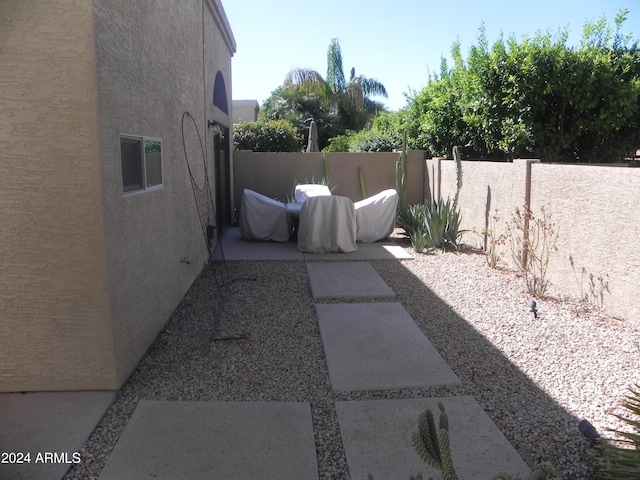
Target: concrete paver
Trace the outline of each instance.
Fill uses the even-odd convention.
[[[192,479],[228,478],[239,479],[318,478],[310,404],[299,402],[179,402],[141,400],[101,474],[99,480]],[[366,478],[369,472],[377,479],[406,478],[419,472],[439,476],[417,456],[411,444],[411,432],[417,429],[418,415],[429,406],[438,418],[438,402],[442,400],[448,413],[453,457],[460,479],[491,478],[500,471],[525,477],[529,468],[473,398],[459,397],[336,402],[338,421],[352,478]],[[382,301],[377,303],[317,304],[316,310],[333,390],[373,390],[456,384],[461,383],[400,303]],[[115,392],[63,392],[58,393],[0,394],[0,450],[6,452],[30,452],[33,460],[38,453],[55,453],[71,462],[115,397]],[[224,237],[223,246],[227,260],[263,260],[306,261],[314,299],[395,298],[395,294],[366,260],[413,258],[393,242],[358,244],[359,251],[347,254],[301,254],[294,243],[246,242],[240,236],[239,229],[233,227]],[[62,478],[70,464],[33,462],[25,465],[0,465],[0,479],[33,480]]]
[[[62,392],[6,393],[0,394],[0,452],[9,453],[30,454],[30,461],[23,463],[0,463],[0,479],[25,480],[59,479],[63,477],[71,465],[79,461],[78,455],[82,446],[115,398],[115,392]]]
[[[377,303],[321,304],[315,305],[332,388],[337,391],[352,390],[373,390],[448,385],[461,383],[459,379],[436,350],[400,303]]]
[[[358,250],[354,252],[344,253],[305,253],[304,257],[306,261],[334,261],[375,260],[404,260],[413,259],[413,256],[408,253],[400,246],[392,242],[375,242],[371,243],[357,243]]]
[[[149,479],[196,480],[226,479],[245,480],[318,479],[310,404],[305,402],[203,402],[141,401],[134,412],[98,480],[145,480]]]
[[[418,417],[427,407],[432,410],[437,426],[439,415],[438,403],[442,401],[449,420],[449,430],[452,458],[460,480],[490,479],[501,472],[526,479],[530,469],[472,396],[458,396],[457,397],[386,400],[348,401],[336,402],[336,409],[351,479],[366,479],[368,474],[372,474],[375,480],[404,479],[421,472],[425,479],[432,475],[440,479],[440,473],[425,464],[415,451],[411,442],[411,434],[418,429]]]
[[[277,243],[279,242],[252,242],[244,240],[241,236],[239,228],[230,228],[226,233],[222,241],[222,245],[226,260],[232,261],[237,260],[274,261],[287,261],[296,260],[300,261],[304,259],[303,253],[297,250],[295,242]]]
[[[384,281],[370,264],[366,262],[306,262],[313,298],[317,299],[366,298],[395,298],[396,294]]]

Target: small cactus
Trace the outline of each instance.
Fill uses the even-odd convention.
[[[399,159],[396,163],[396,189],[399,195],[398,208],[398,213],[399,213],[405,210],[407,206],[407,143],[406,130],[403,134],[403,148]]]
[[[462,186],[462,173],[461,154],[461,150],[459,146],[454,146],[452,150],[453,157],[456,164],[456,177],[457,181],[456,192],[454,199],[454,209],[458,205],[459,193]]]
[[[448,425],[448,418],[443,406],[441,402],[438,405],[440,410],[439,427],[440,428],[436,429],[434,417],[432,412],[429,408],[419,416],[418,431],[412,434],[412,443],[418,454],[426,464],[437,470],[442,471],[442,480],[457,480],[458,478],[454,468],[450,449]]]
[[[359,166],[358,169],[358,176],[362,199],[368,198],[367,197],[364,176],[363,168]]]

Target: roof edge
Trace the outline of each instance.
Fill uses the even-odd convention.
[[[236,52],[236,42],[225,12],[222,4],[220,0],[204,0],[214,19],[224,37],[224,40],[228,48],[232,55]]]

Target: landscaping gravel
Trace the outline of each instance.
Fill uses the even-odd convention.
[[[248,340],[209,341],[217,297],[214,284],[207,270],[198,278],[82,449],[83,461],[71,469],[64,480],[96,479],[140,399],[184,400],[307,401],[311,403],[320,479],[349,479],[333,403],[337,400],[386,398],[393,399],[432,396],[473,395],[512,444],[521,451],[530,450],[535,463],[549,462],[555,467],[557,479],[591,479],[598,455],[577,429],[578,422],[585,417],[606,437],[608,428],[625,428],[612,414],[625,412],[619,405],[630,387],[639,381],[640,352],[638,324],[614,318],[591,306],[572,300],[538,299],[538,319],[528,312],[529,299],[523,283],[512,271],[489,269],[483,255],[474,252],[456,253],[431,252],[406,261],[371,261],[372,265],[399,297],[393,300],[401,302],[463,383],[459,386],[368,392],[332,392],[304,262],[229,262],[229,267],[233,277],[256,277],[256,282],[236,282],[227,301],[218,336],[248,334]]]

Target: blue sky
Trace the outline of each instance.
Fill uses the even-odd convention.
[[[487,37],[490,44],[503,33],[506,37],[513,33],[517,38],[549,30],[554,34],[567,25],[570,31],[569,44],[578,45],[584,23],[605,16],[613,26],[615,15],[625,6],[630,10],[623,33],[640,32],[640,0],[535,0],[531,1],[457,0],[399,0],[382,2],[378,0],[325,0],[321,2],[293,0],[221,0],[237,43],[237,51],[232,60],[232,95],[234,99],[256,99],[261,104],[277,86],[281,85],[287,72],[296,67],[312,68],[326,75],[326,54],[331,38],[338,38],[341,45],[345,75],[355,66],[356,73],[376,79],[385,85],[389,98],[382,101],[393,111],[405,106],[404,92],[419,90],[426,84],[430,72],[439,73],[441,56],[449,59],[452,44],[459,39],[464,57],[475,43],[481,22],[485,24]]]

